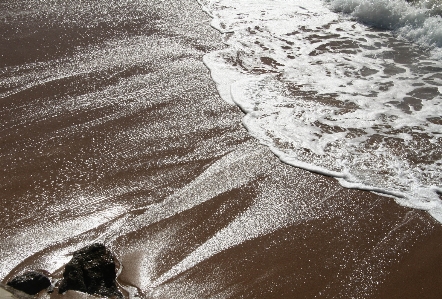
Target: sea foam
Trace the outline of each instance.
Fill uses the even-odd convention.
[[[376,0],[372,1],[356,0],[328,0],[331,9],[349,14],[357,20],[366,24],[379,28],[393,30],[396,34],[413,42],[418,43],[427,47],[442,47],[442,2],[438,1],[416,1],[412,3],[402,0]]]
[[[403,1],[370,1],[370,6],[363,1],[332,1],[326,5],[320,0],[298,1],[294,2],[261,0],[257,1],[222,1],[200,1],[213,18],[212,25],[223,33],[227,49],[207,54],[204,60],[209,69],[221,95],[228,102],[237,104],[246,114],[243,121],[250,134],[269,147],[283,161],[292,165],[338,178],[342,186],[380,192],[393,197],[402,205],[426,210],[442,223],[441,180],[442,155],[441,151],[442,113],[442,62],[435,56],[440,39],[424,37],[429,40],[425,49],[422,44],[414,45],[403,39],[401,31],[413,34],[406,26],[414,26],[417,35],[421,24],[440,22],[440,16],[430,14],[429,9],[422,6],[417,7]],[[350,18],[335,11],[352,13]],[[437,37],[440,27],[432,34]]]

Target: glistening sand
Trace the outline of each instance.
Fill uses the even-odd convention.
[[[133,296],[148,298],[439,298],[442,294],[442,226],[425,212],[398,206],[393,199],[367,192],[343,188],[334,179],[295,168],[282,163],[265,147],[249,136],[241,124],[242,111],[220,99],[202,58],[204,54],[222,47],[218,32],[209,27],[210,19],[193,0],[168,2],[121,1],[91,2],[62,1],[49,4],[11,1],[2,2],[1,78],[0,187],[1,214],[0,221],[0,277],[4,283],[25,270],[44,269],[59,277],[72,252],[93,242],[104,242],[116,255],[122,268],[117,282]],[[84,294],[69,292],[69,297],[80,298]],[[55,293],[40,297],[60,297]]]

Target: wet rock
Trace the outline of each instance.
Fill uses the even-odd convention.
[[[16,289],[31,295],[34,295],[47,288],[51,286],[51,282],[49,278],[44,274],[40,272],[36,271],[30,271],[15,277],[10,281],[6,284]]]
[[[73,290],[109,297],[117,297],[122,298],[122,294],[118,290],[116,283],[116,269],[114,255],[102,244],[97,243],[86,247],[74,252],[73,257],[69,263],[65,267],[63,275],[63,279],[60,284],[59,293],[63,293],[69,290]]]

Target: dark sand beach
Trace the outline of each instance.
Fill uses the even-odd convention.
[[[206,53],[223,47],[219,33],[210,27],[210,17],[203,12],[196,1],[181,0],[172,2],[118,1],[56,1],[52,4],[6,1],[1,2],[0,83],[0,280],[4,283],[26,270],[45,269],[57,280],[74,251],[96,242],[104,243],[115,255],[119,263],[118,285],[126,297],[149,298],[442,298],[442,225],[425,212],[399,206],[393,199],[364,191],[342,188],[335,179],[286,165],[249,135],[240,122],[244,113],[220,99],[202,58]],[[42,291],[40,298],[84,298],[84,293],[69,291],[63,295]]]

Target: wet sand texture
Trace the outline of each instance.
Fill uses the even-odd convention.
[[[79,4],[72,1],[30,8],[26,1],[4,1],[1,5],[6,16],[1,24],[4,34],[1,41],[0,158],[0,261],[0,278],[4,284],[15,275],[31,269],[45,269],[59,278],[73,251],[95,242],[103,242],[114,252],[121,265],[118,280],[123,293],[147,298],[442,298],[442,227],[426,213],[398,206],[393,199],[362,191],[344,189],[333,179],[291,167],[280,162],[272,153],[249,136],[241,124],[242,112],[220,99],[201,56],[222,47],[218,33],[209,27],[210,18],[203,13],[195,1],[184,0],[169,2],[131,1],[95,1]],[[64,297],[80,298],[85,295],[70,291]],[[59,297],[55,291],[49,297]]]

